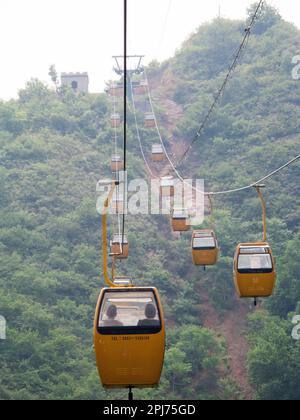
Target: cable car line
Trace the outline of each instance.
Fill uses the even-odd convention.
[[[156,129],[165,154],[174,172],[177,176],[180,181],[185,184],[189,186],[192,190],[197,192],[205,196],[210,196],[225,195],[240,192],[244,190],[250,189],[258,185],[272,177],[294,163],[300,159],[300,154],[286,163],[277,169],[273,171],[257,181],[253,182],[246,186],[226,190],[222,191],[210,192],[204,192],[195,187],[190,185],[182,176],[179,171],[175,166],[168,153],[167,152],[158,124],[155,112],[154,111],[154,106],[149,87],[149,83],[146,70],[145,68],[145,74],[147,81],[149,102],[154,116]]]
[[[118,156],[118,153],[117,128],[115,124],[114,129],[114,133],[115,139],[114,137],[115,149],[115,156]],[[120,189],[119,182],[120,182],[119,175],[119,171],[117,171],[116,174],[117,185],[116,188],[116,197],[118,198],[120,193]],[[120,212],[117,212],[118,225],[118,229],[119,237],[121,236],[121,223]],[[116,114],[116,94],[114,90],[113,95],[113,106],[114,114]],[[122,243],[121,246],[121,253],[123,252],[122,249]]]
[[[98,370],[103,386],[109,388],[127,388],[129,392],[129,401],[133,399],[132,389],[138,387],[153,387],[159,383],[163,366],[165,350],[165,322],[162,305],[157,288],[152,287],[136,287],[129,278],[115,276],[115,258],[127,259],[129,246],[125,233],[125,207],[123,213],[122,230],[120,220],[120,212],[118,212],[119,234],[118,240],[111,245],[117,245],[117,252],[113,252],[112,281],[109,277],[107,251],[107,213],[115,191],[119,199],[120,173],[116,169],[116,179],[99,181],[99,186],[110,186],[110,191],[104,203],[102,214],[102,236],[103,270],[104,279],[108,287],[101,290],[96,309],[94,321],[94,345]],[[205,192],[193,187],[193,189],[210,198],[212,224],[214,223],[212,197],[217,195],[234,193],[255,187],[262,204],[264,233],[262,242],[239,244],[234,259],[234,280],[239,297],[254,297],[256,304],[257,298],[271,296],[275,287],[276,275],[275,262],[270,245],[267,241],[266,221],[266,206],[261,189],[264,187],[263,182],[271,178],[299,160],[300,154],[277,169],[271,172],[259,180],[246,186],[225,191]],[[215,232],[211,229],[193,230],[191,247],[193,263],[199,266],[211,266],[217,263],[219,256],[219,246]],[[127,94],[130,87],[137,134],[143,158],[149,170],[153,174],[144,153],[138,123],[131,72],[127,65],[127,0],[124,0],[124,130],[123,152],[124,154],[123,167],[125,173],[127,169],[127,109]],[[154,122],[163,150],[174,172],[183,183],[190,185],[181,175],[167,153],[154,110],[146,70],[145,73],[148,96]],[[178,211],[173,208],[173,227],[175,231],[183,232],[188,230],[186,223],[189,216],[182,211]],[[259,10],[264,2],[261,0],[245,35],[244,42],[236,57],[236,63],[248,39]],[[115,151],[118,151],[117,136],[117,126],[115,123]],[[224,89],[236,64],[234,64],[224,82]],[[126,186],[124,181],[123,205],[125,206]],[[119,66],[119,73],[123,72]]]
[[[144,71],[147,84],[147,90],[148,98],[152,113],[154,118],[155,126],[158,136],[164,152],[173,170],[179,179],[184,183],[190,186],[183,178],[180,174],[179,172],[174,165],[166,149],[158,124],[156,116],[154,109],[154,106],[150,91],[149,84],[149,80],[148,78],[146,68]]]
[[[237,246],[234,258],[234,267],[233,271],[234,277],[234,281],[237,293],[242,298],[254,298],[254,305],[257,306],[257,299],[263,297],[270,297],[273,293],[276,282],[276,274],[275,259],[274,259],[271,247],[267,240],[267,222],[266,203],[263,196],[262,189],[266,185],[256,185],[255,188],[261,201],[262,213],[263,235],[262,241],[249,243],[241,243]]]
[[[128,35],[127,31],[128,21],[128,17],[127,0],[124,0],[124,156],[123,161],[124,168],[123,170],[125,175],[127,168],[127,45]],[[126,181],[124,178],[123,192],[124,190],[124,202],[122,226],[122,243],[123,245],[125,235],[126,211],[125,207],[126,187]]]
[[[263,182],[269,179],[286,168],[290,166],[294,163],[300,159],[300,154],[277,169],[255,182],[254,182],[247,186],[229,190],[226,191],[212,192],[205,193],[205,195],[210,195],[212,196],[229,194],[242,191],[245,190],[250,189],[257,186]]]
[[[139,144],[141,153],[146,166],[151,176],[151,177],[156,179],[158,178],[153,172],[147,160],[144,152],[140,134],[140,131],[138,125],[137,117],[137,113],[133,88],[132,81],[130,78],[130,84],[131,94],[133,106],[133,111],[135,123],[136,131]]]
[[[283,170],[284,169],[288,167],[294,163],[298,160],[300,159],[300,155],[297,156],[276,170],[272,172],[266,176],[256,182],[256,183],[251,186],[254,186],[260,184],[265,181],[272,177]]]
[[[245,31],[245,35],[241,44],[238,49],[236,54],[222,85],[205,119],[197,133],[193,141],[180,160],[175,166],[166,149],[158,124],[150,91],[148,78],[146,68],[144,71],[147,87],[147,91],[149,102],[154,120],[156,130],[164,152],[168,160],[173,171],[182,182],[190,187],[190,184],[182,177],[177,168],[177,167],[187,156],[195,141],[200,137],[201,133],[210,117],[225,89],[232,73],[235,69],[242,52],[251,33],[253,27],[265,0],[261,0],[257,6],[257,7],[249,25]],[[124,5],[124,85],[124,161],[124,171],[126,167],[126,122],[125,122],[127,114],[126,110],[127,88],[127,59],[126,61],[127,51],[127,6]],[[206,196],[221,195],[237,192],[251,188],[254,184],[248,186],[225,191],[213,192],[206,193],[192,186],[192,189]],[[146,160],[141,141],[140,136],[137,137],[140,143],[140,148],[146,165],[152,174],[153,173],[150,168]],[[125,213],[123,216],[123,236],[124,238]],[[132,83],[130,80],[130,82],[132,91]]]
[[[203,132],[211,116],[219,102],[224,92],[232,74],[236,68],[241,55],[250,37],[253,28],[258,17],[259,12],[262,8],[265,0],[260,0],[259,4],[258,4],[254,14],[249,25],[245,30],[245,34],[241,43],[236,52],[234,56],[234,60],[230,66],[225,78],[207,113],[196,134],[192,141],[176,164],[176,168],[177,167],[182,164],[191,150],[193,146],[198,140]]]
[[[172,169],[179,179],[185,184],[190,186],[184,179],[179,172],[177,168],[183,161],[187,156],[191,149],[194,143],[197,141],[211,116],[221,97],[227,85],[231,75],[235,69],[242,52],[249,38],[259,13],[263,6],[265,0],[260,0],[252,17],[249,26],[246,28],[244,37],[234,57],[233,63],[232,63],[220,89],[207,114],[201,126],[192,142],[186,150],[179,161],[175,164],[174,164],[167,151],[162,138],[158,125],[154,109],[153,101],[152,101],[146,69],[144,71],[147,82],[147,86],[149,101],[155,121],[155,124],[159,138],[166,156],[169,162]],[[194,187],[192,187],[193,190],[205,195],[222,195],[241,191],[247,189],[251,188],[254,184],[248,186],[225,191],[214,192],[206,193]]]
[[[118,238],[117,242],[111,245],[117,245],[117,252],[121,241],[124,251],[120,254],[113,251],[112,279],[110,279],[108,271],[107,238],[107,213],[114,194],[119,185],[118,179],[98,181],[97,187],[109,187],[109,192],[103,206],[102,213],[102,237],[103,275],[107,287],[101,290],[96,308],[94,322],[94,347],[99,375],[103,386],[109,388],[127,388],[129,392],[128,397],[131,402],[133,398],[132,389],[138,387],[155,387],[159,384],[163,366],[165,350],[165,321],[160,297],[157,289],[153,287],[135,287],[131,279],[120,277],[115,277],[115,258],[127,258],[129,243],[125,248],[125,208],[123,214],[122,238]],[[127,0],[124,0],[124,146],[124,156],[123,167],[125,173],[127,166],[127,84],[130,80],[131,73],[127,74]],[[116,165],[117,179],[119,165]],[[126,186],[124,181],[124,200]]]
[[[162,46],[163,46],[168,22],[169,15],[171,10],[172,2],[172,0],[169,0],[169,2],[165,18],[162,32],[157,49],[156,58],[157,56],[157,59],[160,54]]]

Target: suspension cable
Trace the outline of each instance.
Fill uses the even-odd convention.
[[[253,188],[254,187],[269,179],[294,163],[300,159],[300,154],[277,169],[273,171],[257,181],[243,187],[215,192],[204,192],[192,186],[192,189],[206,196],[212,196],[230,194]],[[126,150],[127,144],[126,139],[127,117],[126,107],[127,91],[127,0],[124,0],[124,170],[126,170]],[[251,20],[249,27],[245,31],[246,33],[242,43],[238,51],[222,86],[222,89],[219,96],[220,97],[226,86],[231,74],[235,68],[241,53],[249,37],[260,10],[264,3],[264,0],[260,0],[260,1]],[[168,154],[161,135],[154,109],[153,103],[150,92],[149,83],[146,70],[145,71],[145,75],[147,83],[147,89],[150,106],[153,114],[156,130],[166,156],[172,168],[179,179],[190,187],[190,185],[180,174]],[[125,213],[123,216],[123,237],[124,239],[125,219]],[[213,108],[214,109],[218,101],[217,100]],[[197,140],[200,135],[198,131]]]
[[[118,138],[117,131],[117,126],[118,125],[114,124],[114,143],[115,155],[117,158],[118,154],[118,145],[117,136]],[[117,171],[116,174],[116,180],[118,181],[117,184],[115,192],[116,199],[116,203],[118,203],[119,198],[120,194],[120,190],[119,181],[120,181],[119,176],[119,171]],[[114,88],[113,91],[113,110],[115,116],[117,111],[116,106],[116,93]],[[117,212],[118,226],[118,232],[119,238],[121,235],[121,225],[120,214],[121,213]],[[114,231],[115,229],[115,223],[114,225]]]
[[[153,103],[149,87],[149,82],[145,68],[145,75],[147,80],[147,84],[149,101],[155,121],[156,128],[162,145],[163,149],[172,169],[179,179],[183,182],[185,182],[183,178],[180,174],[177,168],[183,161],[187,156],[191,149],[194,143],[197,141],[211,116],[221,97],[226,87],[232,73],[236,67],[241,54],[250,36],[253,27],[257,18],[258,14],[264,3],[264,0],[260,0],[259,4],[258,4],[254,14],[248,27],[245,31],[245,35],[241,44],[238,49],[233,61],[225,78],[221,88],[211,106],[209,111],[195,137],[192,142],[183,154],[182,158],[178,161],[176,165],[174,164],[167,151],[160,133],[155,114],[154,109]]]
[[[224,195],[238,192],[252,188],[271,178],[278,173],[282,171],[286,168],[290,166],[294,163],[300,159],[300,153],[299,155],[289,161],[277,169],[260,179],[255,182],[252,183],[247,186],[242,187],[234,189],[222,191],[205,193],[205,195],[209,195],[213,196],[220,195]]]
[[[177,167],[182,164],[188,155],[191,150],[193,146],[198,140],[203,132],[212,115],[220,100],[224,93],[224,92],[232,74],[235,70],[242,53],[250,37],[253,28],[256,22],[258,15],[264,4],[264,0],[260,0],[252,17],[249,26],[245,30],[245,34],[242,41],[235,54],[233,61],[230,66],[225,78],[211,105],[200,126],[196,134],[190,144],[176,164],[176,168]]]
[[[300,155],[297,156],[276,170],[275,170],[269,174],[259,180],[254,184],[251,185],[252,188],[254,186],[260,184],[265,181],[272,177],[283,170],[284,169],[288,167],[300,159]]]
[[[144,70],[145,74],[147,89],[148,98],[151,109],[153,116],[157,133],[164,152],[170,165],[180,181],[184,184],[188,185],[192,190],[197,191],[203,194],[205,194],[204,192],[190,185],[181,175],[174,165],[166,149],[161,133],[159,128],[158,123],[154,109],[154,107],[150,91],[149,82],[146,69]]]
[[[205,196],[210,196],[225,195],[239,192],[245,190],[250,189],[259,184],[267,180],[283,170],[294,163],[300,159],[300,154],[286,163],[280,167],[257,181],[253,182],[249,185],[233,189],[226,190],[222,191],[212,192],[204,192],[195,187],[190,185],[181,175],[170,158],[166,150],[160,131],[155,113],[150,91],[149,87],[149,83],[146,70],[145,71],[145,76],[147,80],[149,101],[154,118],[157,131],[160,140],[164,151],[169,162],[173,170],[181,182],[189,186],[192,190],[197,192]]]
[[[140,148],[141,153],[146,166],[148,170],[151,177],[156,179],[158,178],[153,172],[147,160],[144,152],[140,134],[140,132],[137,119],[137,113],[135,101],[133,86],[131,78],[130,80],[130,87],[131,91],[130,93],[132,98],[133,110],[134,117],[136,130],[138,140]]]
[[[168,20],[171,9],[172,3],[173,0],[169,0],[169,3],[167,9],[165,18],[161,35],[159,41],[157,49],[156,57],[158,58],[160,54],[162,46],[163,46],[165,38],[167,28],[168,24]]]
[[[124,0],[124,163],[123,161],[124,167],[124,174],[126,174],[127,166],[127,44],[128,32],[127,34],[128,15],[127,0]],[[123,213],[122,240],[122,246],[123,246],[125,235],[126,211],[125,206],[126,206],[125,202],[126,192],[126,180],[124,179]]]
[[[251,32],[259,13],[263,6],[265,0],[261,0],[257,6],[254,14],[251,19],[249,26],[245,29],[245,35],[242,42],[235,55],[233,63],[231,65],[224,81],[218,95],[218,99],[214,101],[211,111],[204,125],[202,124],[204,129],[206,123],[217,104],[219,99],[224,91],[230,78],[231,74],[235,69],[241,54],[250,36]],[[211,192],[204,192],[194,187],[192,189],[206,196],[224,195],[241,191],[252,188],[254,186],[268,179],[292,164],[297,161],[300,157],[300,155],[288,162],[284,165],[261,179],[246,186],[238,188],[223,191]],[[149,86],[149,82],[146,69],[145,70],[145,75],[147,83],[148,96],[151,109],[154,117],[156,129],[161,143],[166,156],[169,162],[172,169],[179,179],[184,183],[190,186],[187,182],[181,175],[174,164],[169,155],[167,151],[159,129],[152,99]],[[198,131],[196,141],[200,135],[200,131]],[[185,155],[186,157],[189,152],[190,148]]]

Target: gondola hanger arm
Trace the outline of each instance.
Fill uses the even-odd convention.
[[[266,187],[266,185],[264,184],[258,184],[253,187],[256,189],[256,190],[260,199],[262,207],[262,213],[263,231],[263,242],[267,242],[267,227],[266,208],[266,202],[263,196],[262,189]]]
[[[107,197],[104,202],[104,205],[102,213],[102,238],[103,260],[103,273],[104,279],[106,283],[109,287],[115,287],[114,283],[110,278],[108,272],[108,266],[107,243],[107,216],[108,210],[116,187],[120,182],[113,180],[110,181],[106,180],[104,181],[99,181],[98,185],[105,186],[110,186],[110,190]]]

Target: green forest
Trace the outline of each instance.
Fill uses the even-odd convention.
[[[111,103],[106,94],[76,94],[69,88],[56,90],[33,78],[19,93],[18,100],[0,101],[0,313],[7,321],[7,340],[0,340],[1,373],[0,378],[0,400],[95,400],[127,399],[127,391],[106,391],[101,386],[96,368],[93,346],[93,316],[100,289],[104,286],[101,257],[101,219],[96,210],[96,183],[101,178],[110,178],[110,157],[114,153],[113,132],[110,123]],[[254,189],[219,197],[214,202],[216,228],[221,248],[221,257],[218,265],[205,271],[192,265],[190,246],[191,234],[174,239],[168,216],[127,216],[127,233],[130,243],[130,259],[118,266],[120,273],[132,276],[137,285],[156,286],[162,296],[167,328],[167,345],[162,379],[159,388],[134,391],[136,399],[183,400],[300,400],[300,342],[292,339],[292,317],[300,312],[300,167],[297,163],[267,181],[265,193],[268,216],[268,235],[276,260],[278,277],[275,294],[254,309],[251,301],[241,301],[237,298],[232,277],[232,262],[237,243],[258,240],[262,234],[260,202]],[[274,8],[266,7],[253,32],[219,105],[181,170],[186,176],[204,179],[208,190],[215,191],[247,185],[279,167],[299,153],[300,117],[300,81],[292,79],[292,58],[300,52],[300,32],[295,26],[284,21]],[[213,100],[245,31],[245,22],[219,18],[201,26],[189,37],[172,58],[162,63],[152,62],[147,69],[160,126],[170,152],[192,139]],[[128,179],[148,177],[136,137],[133,114],[129,110],[128,139]],[[181,119],[170,125],[170,104],[181,112]],[[151,133],[141,128],[142,139],[148,151]],[[143,122],[143,113],[139,111],[138,120]],[[110,235],[115,228],[110,223]]]

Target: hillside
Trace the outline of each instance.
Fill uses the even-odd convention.
[[[96,201],[95,186],[98,179],[109,175],[109,159],[114,150],[112,142],[113,134],[109,124],[110,104],[106,95],[78,95],[64,89],[60,95],[33,79],[20,93],[18,101],[0,102],[0,313],[8,322],[7,341],[0,341],[1,358],[0,399],[98,399],[127,398],[124,392],[106,392],[101,388],[95,366],[92,344],[92,320],[98,294],[102,285],[100,220],[95,209]],[[254,191],[221,197],[215,201],[217,229],[222,251],[221,263],[204,274],[191,265],[189,235],[174,241],[168,218],[161,216],[128,217],[128,233],[132,257],[120,266],[121,273],[129,274],[140,284],[157,286],[163,297],[168,330],[167,349],[162,383],[158,390],[136,391],[136,398],[181,399],[300,399],[297,374],[300,346],[290,338],[292,326],[288,314],[300,310],[299,268],[300,178],[299,163],[267,183],[268,221],[269,238],[275,252],[279,277],[276,294],[248,318],[249,302],[237,302],[232,280],[232,258],[236,243],[261,237],[260,206]],[[243,185],[266,174],[296,155],[299,150],[300,110],[299,82],[292,80],[292,57],[299,53],[299,31],[281,19],[273,9],[267,9],[250,40],[221,103],[204,133],[181,170],[186,175],[204,178],[208,189],[216,190]],[[177,155],[193,136],[218,89],[245,28],[242,22],[221,19],[200,27],[170,60],[161,64],[152,63],[147,70],[164,137],[168,139],[168,149]],[[129,114],[129,178],[147,177],[136,139],[133,115]],[[143,142],[152,136],[142,129]]]
[[[247,185],[269,173],[299,152],[299,105],[298,82],[292,79],[292,59],[299,51],[299,31],[289,24],[283,21],[274,9],[268,7],[263,17],[258,23],[218,108],[203,134],[194,147],[187,161],[180,168],[182,174],[205,179],[207,191],[217,191]],[[153,66],[153,87],[157,102],[166,112],[164,118],[168,119],[170,100],[174,102],[174,109],[181,107],[183,117],[168,136],[173,138],[169,148],[171,152],[178,143],[181,152],[193,137],[219,88],[229,64],[244,30],[242,23],[217,19],[211,24],[202,26],[183,46],[171,60],[158,68]],[[217,230],[221,239],[222,259],[216,270],[211,270],[200,283],[202,296],[209,295],[211,300],[204,305],[206,316],[205,325],[223,331],[228,344],[229,354],[233,356],[233,362],[246,360],[244,335],[246,331],[245,323],[241,322],[251,310],[246,303],[238,304],[233,291],[231,273],[232,255],[236,243],[260,238],[260,206],[255,193],[250,191],[215,199]],[[268,224],[269,239],[275,249],[279,278],[275,297],[262,305],[274,315],[282,317],[285,321],[286,354],[299,352],[299,348],[290,338],[292,328],[290,312],[298,313],[300,296],[297,281],[300,272],[293,262],[297,260],[299,236],[299,163],[267,182]],[[287,384],[281,384],[278,378],[277,353],[281,345],[280,341],[274,346],[272,335],[264,340],[253,319],[259,318],[266,329],[271,321],[280,327],[283,319],[268,317],[263,310],[252,316],[249,326],[251,334],[248,364],[251,385],[257,397],[271,399],[300,398],[298,391],[286,391]],[[247,395],[248,386],[245,382],[245,371],[239,363],[237,376],[232,371],[235,378]],[[273,346],[274,359],[269,361],[261,346]],[[211,306],[211,302],[222,314],[223,321],[218,320]],[[283,365],[294,364],[285,356]],[[236,327],[240,330],[240,340],[236,335]],[[259,346],[255,339],[257,333],[260,338]],[[164,105],[164,97],[169,99]]]

